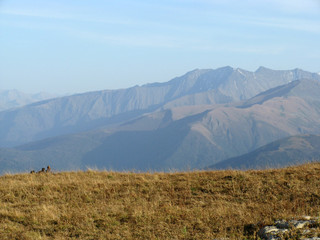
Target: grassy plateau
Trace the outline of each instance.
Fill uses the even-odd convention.
[[[230,239],[257,239],[255,224],[264,225],[270,224],[276,219],[289,219],[307,215],[317,217],[320,213],[320,163],[314,163],[282,169],[239,171],[228,170],[222,171],[201,171],[177,173],[121,173],[106,171],[65,172],[33,174],[8,174],[0,177],[0,239],[191,239],[212,239],[226,237]]]

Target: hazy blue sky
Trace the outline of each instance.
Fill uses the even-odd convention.
[[[292,69],[297,67],[314,72],[320,72],[320,0],[163,0],[159,1],[140,0],[0,0],[0,89],[17,89],[28,92],[46,91],[56,93],[71,93],[95,90],[123,88],[150,82],[164,82],[196,68],[216,68],[228,65],[254,71],[261,65],[274,69]]]

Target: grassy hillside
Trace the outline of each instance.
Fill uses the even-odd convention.
[[[208,171],[177,173],[125,173],[89,171],[83,172],[71,172],[40,174],[29,174],[7,175],[0,177],[0,239],[213,239],[219,237],[229,237],[233,239],[254,239],[254,228],[250,224],[269,224],[275,219],[297,217],[304,215],[319,216],[320,210],[320,163],[315,163],[285,169],[256,171]]]

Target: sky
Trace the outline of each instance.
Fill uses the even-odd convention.
[[[260,65],[277,70],[285,70],[299,68],[313,72],[320,72],[320,0],[174,0],[45,0],[0,0],[0,89],[15,89],[33,94],[41,91],[59,94],[84,92],[98,90],[123,88],[155,82],[165,82],[194,69],[214,69],[225,66],[255,71]]]

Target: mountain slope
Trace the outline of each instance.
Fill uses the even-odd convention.
[[[1,166],[10,166],[10,168],[1,168],[1,172],[10,169],[25,169],[34,168],[40,164],[45,165],[49,164],[58,170],[84,169],[88,167],[94,167],[118,170],[149,170],[166,171],[172,169],[182,170],[203,168],[230,158],[250,152],[266,144],[285,137],[302,134],[320,134],[320,82],[315,80],[298,80],[282,86],[269,90],[241,103],[189,106],[169,108],[147,114],[112,128],[108,127],[73,135],[67,135],[31,143],[12,149],[2,149],[0,153]]]
[[[4,127],[0,128],[0,147],[14,146],[50,137],[90,130],[103,126],[110,126],[124,122],[163,107],[171,108],[173,107],[194,105],[228,103],[250,98],[261,92],[280,85],[285,84],[302,77],[320,80],[319,75],[297,69],[288,71],[276,71],[260,67],[255,73],[229,67],[212,70],[195,70],[165,83],[156,83],[119,90],[91,92],[39,102],[20,108],[0,112],[0,125]]]
[[[300,135],[298,136],[293,136],[276,141],[268,144],[259,148],[252,152],[236,157],[225,160],[218,163],[207,168],[211,169],[225,169],[229,168],[238,169],[248,169],[271,168],[269,167],[276,168],[296,164],[300,164],[320,159],[320,135]]]

